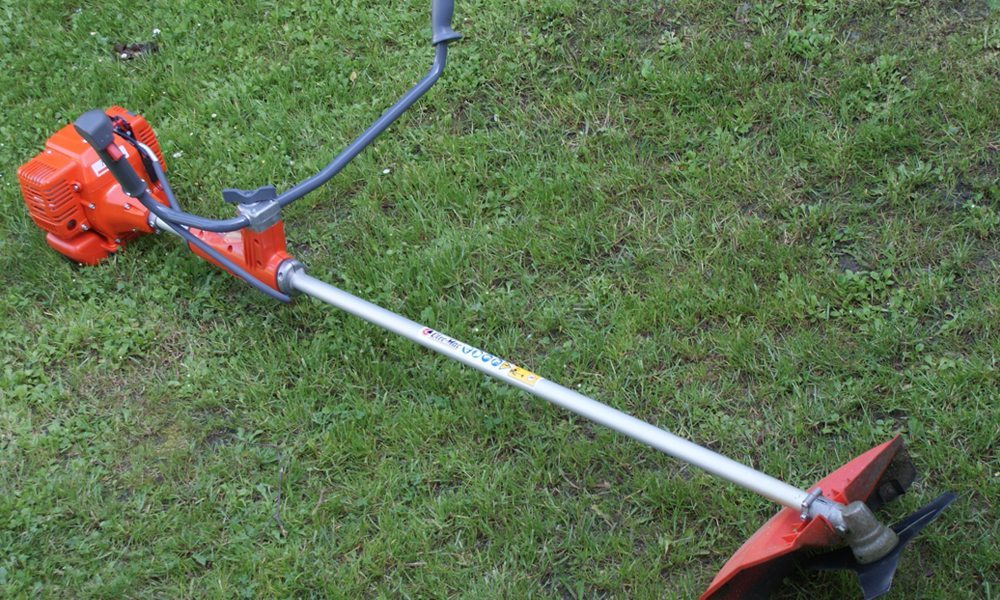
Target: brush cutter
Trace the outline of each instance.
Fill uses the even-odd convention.
[[[144,118],[119,107],[90,111],[53,135],[40,153],[17,171],[23,197],[33,221],[46,232],[45,240],[52,248],[74,261],[94,266],[141,234],[165,231],[180,237],[192,251],[273,298],[285,302],[302,293],[350,313],[463,364],[702,469],[785,507],[761,528],[732,556],[701,598],[742,598],[762,596],[798,563],[810,569],[845,569],[857,572],[865,599],[888,591],[902,548],[955,498],[947,493],[891,528],[877,521],[872,511],[905,491],[914,479],[914,470],[898,437],[869,450],[808,488],[796,487],[546,379],[517,364],[366,301],[315,278],[287,252],[281,210],[327,182],[437,82],[445,67],[449,43],[461,37],[451,27],[453,0],[432,0],[432,41],[434,60],[429,72],[319,173],[280,193],[271,185],[252,190],[225,189],[222,199],[235,205],[235,217],[224,219],[205,218],[183,211],[168,183],[163,155],[153,130]]]

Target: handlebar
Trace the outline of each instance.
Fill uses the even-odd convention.
[[[440,43],[447,43],[461,38],[461,35],[454,31],[451,27],[454,9],[454,4],[453,0],[432,0],[432,45],[436,45]]]
[[[281,207],[286,206],[324,184],[341,170],[404,112],[433,86],[445,68],[448,43],[462,37],[450,27],[454,10],[454,0],[432,0],[432,44],[435,49],[435,57],[431,68],[427,74],[318,173],[280,194],[276,200]]]
[[[436,83],[445,68],[448,44],[462,37],[450,27],[454,10],[454,0],[432,0],[431,7],[432,43],[435,49],[434,61],[428,73],[319,172],[270,200],[280,208],[285,206],[309,193],[325,183],[343,168]],[[92,110],[81,116],[74,124],[77,131],[97,153],[126,193],[135,198],[142,197],[147,189],[146,183],[128,161],[124,153],[114,141],[114,126],[109,117],[100,110]],[[210,219],[165,206],[162,210],[164,220],[176,225],[189,226],[208,231],[222,232],[239,230],[253,223],[244,215],[228,219]]]

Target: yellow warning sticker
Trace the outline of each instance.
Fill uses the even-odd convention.
[[[514,366],[509,370],[509,375],[513,378],[518,380],[530,386],[534,386],[541,378],[537,374],[520,367]]]

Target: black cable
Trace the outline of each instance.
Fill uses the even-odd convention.
[[[131,131],[116,125],[114,129],[114,133],[121,137],[128,143],[133,146],[140,156],[142,162],[150,181],[160,183],[163,190],[172,209],[183,212],[170,186],[158,157],[153,153],[151,149],[141,143],[136,139]],[[122,123],[128,124],[123,119]]]
[[[290,303],[292,299],[287,295],[269,286],[254,276],[225,256],[191,233],[182,225],[172,222],[166,214],[167,208],[155,200],[147,190],[139,199],[142,204],[155,215],[169,225],[184,240],[197,247],[222,266],[229,270],[232,274],[243,280],[259,291],[281,302]]]
[[[151,177],[155,175],[172,207],[176,210],[180,210],[180,204],[177,199],[160,162],[150,151],[129,135],[121,136],[134,145],[136,150],[144,156],[148,155],[149,161],[143,161],[143,165],[148,169],[151,165],[154,172],[146,174]],[[221,257],[224,262],[225,257],[209,246],[181,225],[168,221],[156,211],[164,206],[152,198],[155,207],[148,206],[142,197],[138,200],[156,215],[165,221],[186,240],[217,259]],[[280,297],[270,292],[276,291],[272,287],[261,281],[234,264],[231,267],[238,277],[277,300],[288,303],[292,299],[282,293]],[[266,289],[259,287],[263,285]]]
[[[153,161],[152,165],[164,192],[171,207],[177,210],[181,210],[178,202],[167,179],[161,164],[157,161]]]
[[[163,209],[163,215],[156,214],[162,219],[172,225],[176,224],[183,225],[210,232],[226,233],[239,230],[249,225],[249,219],[243,215],[226,219],[213,219],[191,214],[182,210],[174,197],[170,202],[171,206],[167,207],[160,205]],[[139,142],[127,131],[119,127],[115,127],[115,134],[121,137],[136,148],[142,157],[146,155]],[[161,166],[153,156],[151,160],[155,172],[146,174],[152,180],[159,180],[163,182],[165,192],[169,187]],[[145,159],[143,163],[149,171]]]
[[[182,238],[196,246],[227,267],[238,277],[242,279],[257,289],[277,300],[284,302],[290,302],[291,298],[267,285],[234,263],[210,246],[189,232],[184,226],[174,222],[163,215],[165,207],[154,199],[147,191],[140,199],[141,203],[155,215],[170,225]],[[170,204],[174,209],[179,211],[180,207],[166,176],[161,164],[155,156],[148,156],[149,161],[142,161],[147,169],[152,166],[154,173],[146,173],[152,178],[154,174],[161,186]],[[129,135],[116,131],[120,135],[132,144],[141,155],[146,156],[147,150]]]
[[[221,220],[202,217],[161,205],[165,216],[160,216],[166,221],[183,225],[206,231],[224,233],[240,230],[249,225],[248,217],[242,216]]]

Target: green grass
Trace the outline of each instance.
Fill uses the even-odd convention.
[[[1000,12],[995,1],[619,2],[544,0],[505,3],[458,0],[456,29],[464,34],[438,87],[328,186],[285,212],[290,247],[315,275],[803,487],[894,433],[902,433],[922,475],[909,494],[882,513],[895,520],[947,489],[960,498],[908,552],[897,578],[895,598],[996,598],[999,590],[1000,276]],[[290,184],[318,169],[420,75],[430,62],[426,2],[79,2],[0,0],[0,595],[7,597],[695,597],[729,556],[776,508],[766,502],[308,299],[281,307],[200,261],[167,235],[141,239],[99,268],[75,268],[49,249],[23,209],[14,172],[55,130],[88,109],[117,103],[143,113],[157,129],[177,192],[192,211],[226,216],[218,189]],[[812,574],[788,579],[781,598],[851,598],[854,583],[846,576]],[[111,53],[114,42],[150,40],[156,27],[161,50],[146,59],[121,63]],[[272,516],[280,490],[284,536]]]

